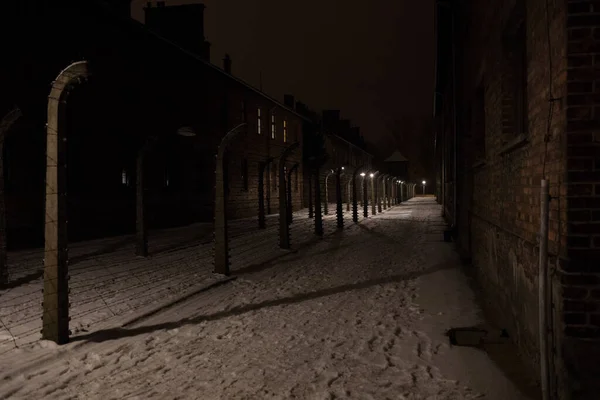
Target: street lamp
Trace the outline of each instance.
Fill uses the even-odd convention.
[[[425,180],[422,181],[423,189],[423,195],[425,194],[425,190],[426,182]]]
[[[182,127],[177,130],[177,135],[185,137],[195,137],[196,135],[195,131],[190,127],[184,126],[186,127]]]
[[[360,176],[364,178],[366,174],[363,172],[364,173],[360,173]]]
[[[370,178],[373,178],[374,176],[374,175],[372,172],[370,175]]]

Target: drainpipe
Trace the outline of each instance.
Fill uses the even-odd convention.
[[[540,361],[540,372],[542,395],[543,400],[550,400],[549,383],[548,325],[548,299],[547,295],[548,277],[548,231],[549,209],[549,202],[550,198],[548,181],[543,178],[541,182],[540,213],[540,234],[539,257],[539,311]]]

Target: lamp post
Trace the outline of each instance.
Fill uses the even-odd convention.
[[[423,195],[425,194],[425,190],[426,182],[425,180],[422,181],[423,189]]]
[[[377,172],[369,174],[371,185],[371,209],[372,207],[371,214],[376,216],[377,212],[377,206],[376,202],[377,198],[376,193],[376,187],[375,176]]]

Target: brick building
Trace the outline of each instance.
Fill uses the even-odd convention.
[[[349,119],[340,119],[340,110],[323,110],[321,127],[324,134],[324,149],[327,155],[327,160],[320,170],[320,179],[322,191],[323,214],[335,213],[335,209],[331,210],[329,204],[337,202],[335,179],[335,172],[339,168],[343,168],[341,179],[341,194],[344,203],[351,203],[351,181],[353,172],[358,168],[371,169],[373,164],[373,156],[367,151],[364,139],[361,135],[359,127],[353,127]]]
[[[306,118],[232,75],[230,58],[226,56],[223,69],[209,63],[209,46],[202,31],[204,6],[157,7],[148,12],[150,28],[130,19],[128,1],[62,1],[24,0],[1,5],[3,37],[16,38],[4,48],[0,77],[4,89],[0,103],[2,117],[16,104],[23,115],[6,130],[4,145],[5,192],[9,246],[41,245],[43,239],[46,106],[50,84],[63,69],[75,60],[88,60],[92,74],[90,79],[74,87],[67,102],[67,169],[69,237],[74,240],[133,231],[135,227],[136,159],[142,149],[148,149],[144,170],[147,214],[151,228],[213,220],[215,154],[220,141],[229,130],[242,123],[246,123],[232,144],[227,155],[226,179],[229,217],[238,218],[258,215],[259,164],[274,159],[265,172],[265,194],[268,211],[276,212],[279,194],[276,164],[283,149],[296,141],[302,144]],[[291,175],[292,201],[296,209],[302,207],[303,191],[302,170],[300,166]],[[302,163],[301,145],[287,160],[286,169]],[[196,31],[194,36],[187,36],[186,31]],[[182,41],[181,37],[192,38],[191,42]]]
[[[600,3],[592,1],[503,0],[495,2],[457,1],[437,2],[438,55],[435,101],[437,177],[437,194],[449,223],[453,226],[458,247],[472,263],[472,267],[486,298],[486,304],[501,326],[508,328],[534,373],[539,377],[538,263],[540,220],[540,182],[545,176],[550,183],[549,262],[551,273],[551,322],[549,327],[551,392],[561,399],[598,399],[600,386],[600,278],[600,91],[598,63],[600,55]]]

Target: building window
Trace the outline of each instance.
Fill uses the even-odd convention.
[[[241,171],[242,175],[243,189],[244,191],[248,191],[249,186],[248,167],[248,162],[246,158],[243,158],[241,164]]]
[[[129,186],[130,181],[129,176],[126,169],[125,168],[122,170],[121,177],[121,184],[125,186]]]
[[[503,132],[515,135],[526,134],[528,129],[527,73],[526,36],[526,28],[522,6],[517,5],[512,18],[509,22],[504,33],[503,44],[503,56],[504,64],[502,80],[502,114]]]
[[[257,117],[257,132],[259,135],[262,134],[262,119],[261,110],[262,109],[258,108]]]
[[[272,114],[271,117],[271,139],[275,139],[276,135],[276,120],[275,115]]]
[[[288,139],[287,132],[287,121],[285,118],[283,121],[283,139],[284,143],[287,143],[287,137]]]

